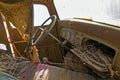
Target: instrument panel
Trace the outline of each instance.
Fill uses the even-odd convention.
[[[71,29],[66,28],[62,28],[60,32],[60,36],[65,39],[72,44],[78,47],[80,47],[82,40],[83,36],[82,38],[82,33],[76,31]]]
[[[109,62],[107,63],[112,65],[113,63],[114,57],[116,53],[116,51],[112,48],[107,45],[104,44],[94,39],[92,39],[86,35],[77,31],[70,29],[66,28],[62,28],[61,31],[60,36],[69,42],[73,45],[75,46],[72,50],[71,48],[71,52],[75,54],[75,55],[79,57],[80,61],[87,65],[91,68],[97,72],[109,72],[108,70],[108,66],[106,66],[106,62]],[[103,59],[104,57],[104,61]],[[112,68],[111,69],[112,71]]]

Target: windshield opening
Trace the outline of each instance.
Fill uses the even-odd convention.
[[[34,9],[34,26],[38,26],[42,25],[42,24],[46,19],[50,17],[49,11],[48,10],[46,6],[39,4],[35,4],[33,5]],[[50,19],[45,25],[49,24],[51,21]]]
[[[92,19],[92,20],[106,23],[116,25],[120,25],[120,0],[54,0],[54,3],[56,7],[58,14],[60,18],[60,19],[71,18],[85,18]]]

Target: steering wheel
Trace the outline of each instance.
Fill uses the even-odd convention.
[[[39,26],[37,30],[35,32],[32,37],[31,43],[33,44],[31,45],[35,45],[39,42],[43,40],[50,32],[53,28],[57,20],[57,17],[54,15],[51,16],[43,22],[41,26]],[[48,26],[44,28],[41,27],[44,26],[46,22],[47,22],[51,19],[52,20],[49,26]]]

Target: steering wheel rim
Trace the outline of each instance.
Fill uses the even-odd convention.
[[[54,15],[51,16],[43,22],[41,26],[39,26],[37,30],[35,32],[32,37],[31,43],[33,44],[31,45],[36,45],[36,44],[44,39],[49,33],[53,28],[57,20],[57,17]],[[46,22],[47,22],[51,19],[52,20],[49,26],[48,26],[44,28],[40,27],[43,26],[44,26]],[[38,35],[37,32],[38,34],[39,30],[41,30],[41,32],[39,36],[35,39],[36,35]]]

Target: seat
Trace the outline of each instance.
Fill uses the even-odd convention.
[[[22,77],[19,79],[24,80],[95,80],[93,77],[87,74],[83,73],[76,72],[72,71],[62,68],[58,67],[45,64],[30,64],[32,65],[28,65],[30,66],[26,68],[24,72],[24,69],[19,75],[19,77]]]

